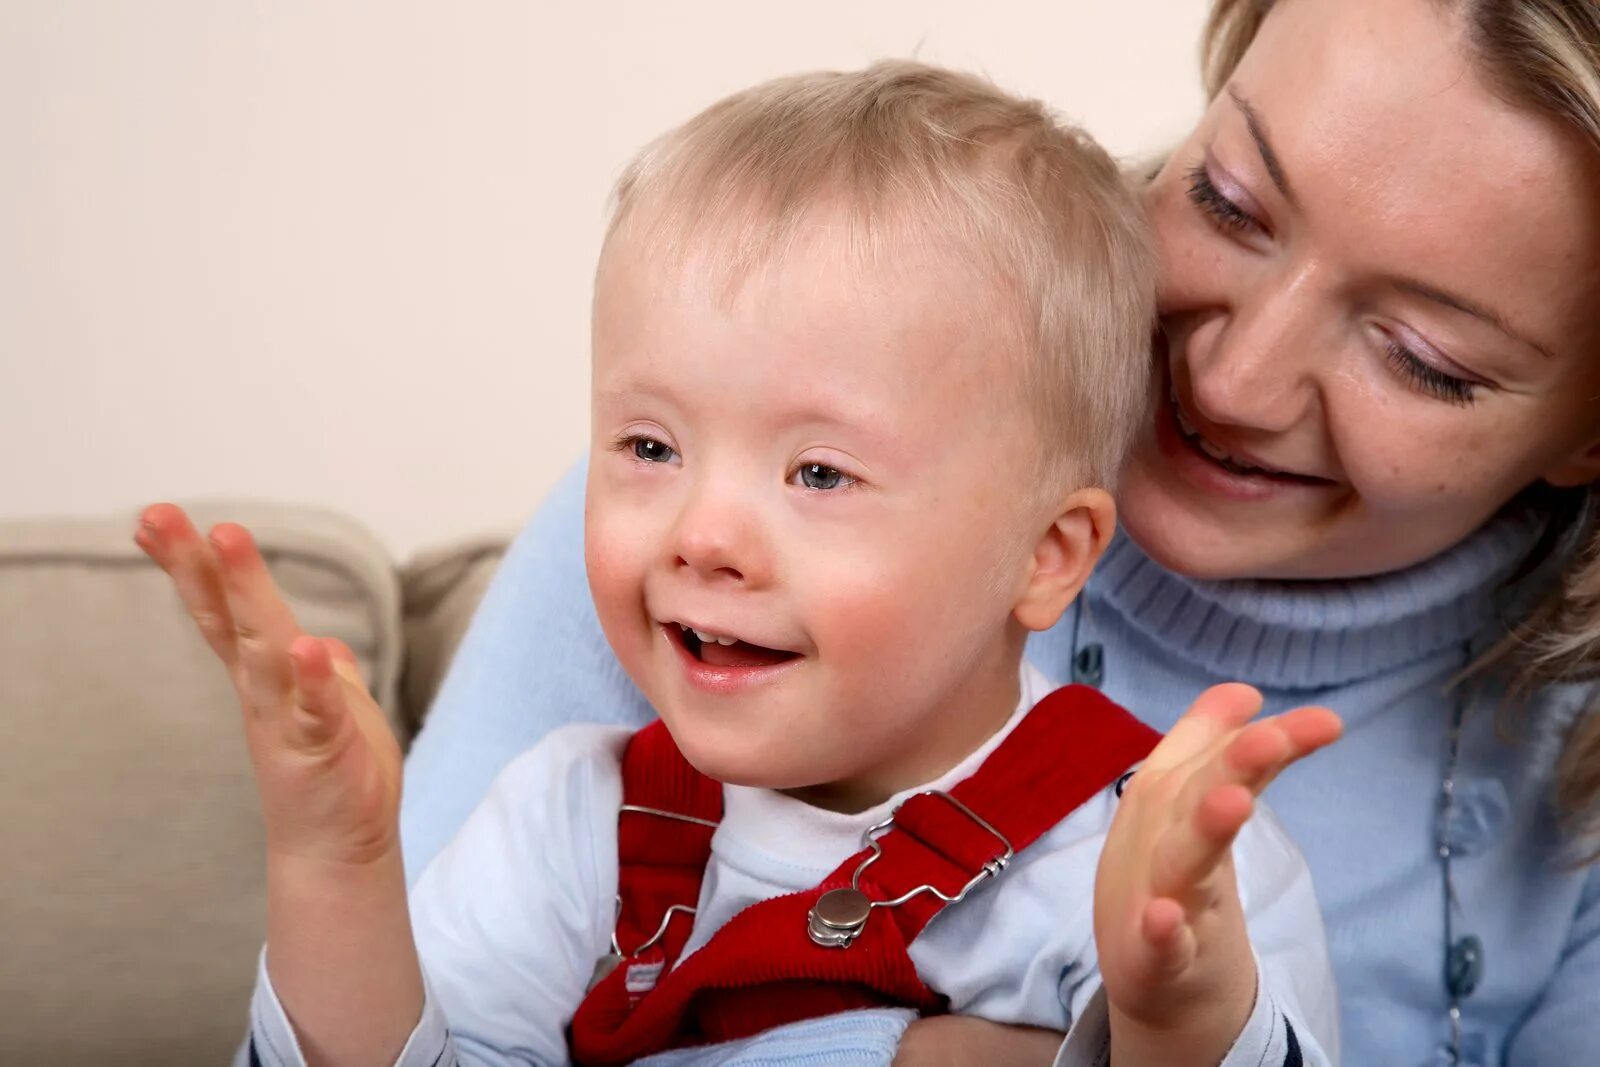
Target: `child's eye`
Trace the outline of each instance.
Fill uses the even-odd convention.
[[[1211,179],[1204,164],[1195,165],[1188,173],[1188,196],[1193,203],[1213,219],[1215,223],[1223,229],[1247,232],[1257,232],[1263,229],[1261,223],[1218,189]]]
[[[821,464],[813,463],[801,465],[791,477],[791,482],[809,490],[825,491],[854,486],[857,480],[835,468]]]
[[[619,439],[615,447],[619,451],[627,449],[638,459],[651,463],[668,463],[678,455],[673,448],[656,438],[642,434],[630,434]]]

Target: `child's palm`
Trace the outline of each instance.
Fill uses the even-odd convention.
[[[322,862],[364,864],[396,848],[402,756],[383,713],[362,684],[353,653],[339,641],[305,636],[279,594],[249,534],[240,526],[222,525],[203,541],[181,509],[159,504],[145,511],[136,541],[169,574],[202,635],[229,672],[242,707],[246,739],[259,788],[271,852]]]
[[[1303,708],[1257,722],[1249,722],[1261,706],[1260,694],[1245,685],[1222,685],[1206,691],[1161,742],[1125,789],[1096,873],[1095,932],[1102,977],[1114,1019],[1159,1030],[1184,1029],[1186,1021],[1204,1016],[1234,1034],[1250,1011],[1254,991],[1253,959],[1232,864],[1232,841],[1253,812],[1255,799],[1282,769],[1338,738],[1340,720],[1324,708]]]

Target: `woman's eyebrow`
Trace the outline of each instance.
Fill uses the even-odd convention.
[[[1231,85],[1226,92],[1244,116],[1248,130],[1256,146],[1269,176],[1281,194],[1294,206],[1295,198],[1281,163],[1270,142],[1265,125],[1257,110]]]

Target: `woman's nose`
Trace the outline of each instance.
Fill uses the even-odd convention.
[[[1284,432],[1302,423],[1320,403],[1319,373],[1325,368],[1334,340],[1318,323],[1317,298],[1310,277],[1304,275],[1252,290],[1223,315],[1196,328],[1186,355],[1190,401],[1198,415],[1213,423],[1269,432]]]

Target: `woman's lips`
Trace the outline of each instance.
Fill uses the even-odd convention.
[[[1158,449],[1174,471],[1192,485],[1210,494],[1240,501],[1260,501],[1289,493],[1329,487],[1336,484],[1327,479],[1272,469],[1255,458],[1225,451],[1207,441],[1191,427],[1185,427],[1169,378],[1167,388],[1163,389],[1156,419],[1156,437]]]

